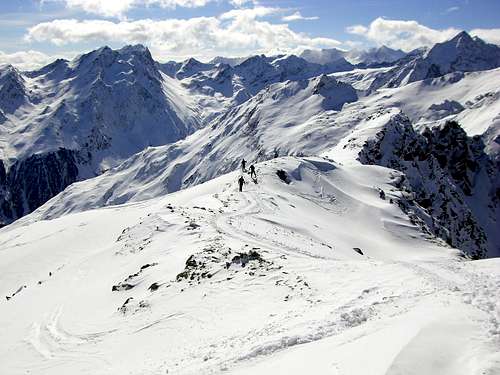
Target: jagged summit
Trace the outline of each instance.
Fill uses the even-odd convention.
[[[448,41],[437,44],[428,51],[424,61],[435,65],[439,70],[436,74],[445,74],[452,71],[469,71],[493,69],[500,66],[500,47],[492,44],[488,44],[479,38],[472,38],[467,32],[463,31]]]
[[[0,71],[0,109],[4,113],[14,113],[21,105],[29,103],[29,97],[26,86],[26,81],[18,70],[13,65],[5,65]]]
[[[406,58],[401,59],[397,65],[389,71],[377,77],[371,85],[370,90],[374,90],[381,87],[394,87],[417,81],[439,77],[452,72],[469,72],[487,70],[500,67],[500,47],[492,44],[488,44],[479,38],[473,38],[465,30],[449,40],[435,45],[427,51],[419,50],[409,54]]]
[[[176,74],[176,77],[181,79],[193,76],[193,75],[203,71],[209,70],[215,66],[213,64],[209,64],[203,63],[194,58],[189,58],[182,63]]]

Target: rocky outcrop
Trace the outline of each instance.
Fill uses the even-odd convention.
[[[359,154],[359,160],[365,164],[374,164],[388,167],[403,172],[404,176],[395,184],[402,192],[402,199],[397,203],[415,222],[419,222],[425,230],[445,240],[448,244],[462,250],[475,259],[498,253],[498,239],[494,229],[497,225],[499,198],[498,170],[491,159],[484,151],[484,145],[480,137],[469,138],[457,122],[448,122],[444,126],[426,130],[421,134],[415,132],[409,120],[404,115],[397,115],[373,138],[367,141]]]
[[[63,190],[69,185],[77,180],[78,176],[77,156],[75,152],[67,149],[59,149],[58,151],[42,154],[36,154],[24,160],[17,161],[6,170],[4,163],[0,160],[0,223],[5,225],[33,211]]]

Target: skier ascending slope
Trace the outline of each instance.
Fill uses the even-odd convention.
[[[255,181],[257,178],[255,170],[255,166],[252,164],[249,169],[250,169],[250,177]]]
[[[242,172],[244,172],[245,174],[246,170],[246,160],[244,159],[242,159],[241,164]]]
[[[238,180],[239,187],[239,191],[242,192],[243,185],[245,182],[244,178],[242,177],[244,176],[240,176],[240,178]]]

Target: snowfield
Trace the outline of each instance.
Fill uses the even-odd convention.
[[[26,219],[1,229],[0,291],[5,298],[0,303],[0,325],[2,329],[0,374],[218,374],[293,374],[316,373],[349,374],[498,374],[500,369],[500,264],[498,259],[470,262],[440,240],[424,235],[390,199],[398,200],[398,192],[391,183],[397,176],[393,170],[376,166],[344,165],[319,157],[287,157],[257,164],[258,184],[247,176],[243,194],[236,191],[237,171],[180,192],[141,202],[79,212],[51,220]],[[386,199],[380,199],[379,189],[386,191]],[[283,171],[281,180],[276,172]]]
[[[0,375],[280,374],[389,375],[500,375],[500,145],[500,48],[462,32],[448,41],[408,53],[383,47],[366,51],[304,51],[303,55],[253,56],[243,59],[219,57],[206,64],[191,58],[183,62],[157,63],[144,45],[130,46],[117,50],[104,47],[68,61],[60,59],[39,70],[24,73],[11,66],[0,67]],[[256,180],[239,168],[243,158],[257,167]],[[237,181],[241,175],[247,181],[239,193]]]

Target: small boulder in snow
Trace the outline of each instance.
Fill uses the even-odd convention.
[[[278,170],[276,173],[277,175],[280,179],[281,180],[287,184],[291,183],[290,182],[290,180],[286,172],[287,171],[282,170]]]

